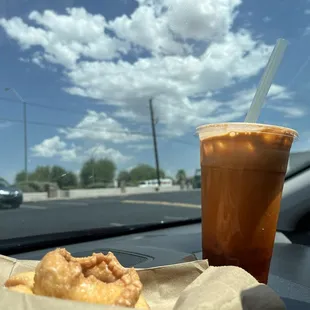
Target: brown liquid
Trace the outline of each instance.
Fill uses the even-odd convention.
[[[201,141],[202,199],[202,237],[203,257],[209,260],[210,265],[220,266],[225,265],[234,265],[243,268],[255,277],[259,282],[267,283],[269,270],[276,230],[285,175],[287,167],[289,153],[294,135],[288,136],[274,129],[269,132],[232,132],[222,135],[210,137]]]

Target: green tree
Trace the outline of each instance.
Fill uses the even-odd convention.
[[[116,167],[115,163],[111,160],[107,159],[98,159],[100,160],[96,161],[95,168],[95,175],[94,173],[95,182],[106,182],[108,183],[113,181],[115,177]]]
[[[56,166],[52,166],[50,170],[50,181],[58,183],[59,180],[65,176],[67,172],[63,167],[55,165]]]
[[[131,181],[131,177],[129,172],[125,170],[121,171],[120,171],[118,176],[118,180],[119,182],[124,181],[127,183],[129,183]]]
[[[138,183],[140,181],[151,179],[156,179],[157,177],[156,169],[146,164],[140,164],[131,170],[129,174],[130,174],[130,178],[134,183]],[[162,170],[160,170],[160,177],[163,178],[165,177],[165,172]]]
[[[87,186],[93,183],[101,182],[102,183],[108,183],[113,181],[115,176],[116,166],[114,162],[112,160],[108,159],[102,159],[98,160],[90,159],[84,163],[81,170],[80,175],[81,182],[83,186]]]
[[[68,188],[68,187],[72,188],[77,187],[78,181],[77,176],[72,172],[68,171],[62,167],[60,166],[55,165],[51,167],[50,172],[50,182],[52,182],[57,183],[59,188]]]
[[[19,183],[27,181],[26,180],[26,175],[25,171],[21,171],[17,173],[15,177],[15,183]]]
[[[51,172],[51,168],[48,166],[38,166],[34,171],[34,172],[29,175],[29,180],[33,181],[42,182],[49,182],[50,180]]]
[[[68,188],[76,188],[78,184],[78,179],[76,175],[72,172],[68,171],[70,172],[67,172],[58,179],[57,183],[60,189]]]
[[[84,163],[80,172],[80,177],[81,183],[83,186],[87,186],[93,182],[92,177],[93,179],[93,174],[95,170],[95,161],[94,159],[90,159]]]
[[[184,182],[186,179],[186,173],[184,169],[180,169],[177,171],[176,178],[177,184],[181,184],[179,183],[183,180]]]

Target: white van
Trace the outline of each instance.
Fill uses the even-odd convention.
[[[139,187],[143,188],[150,187],[158,187],[158,183],[157,179],[153,179],[149,180],[142,181],[139,183]],[[168,187],[173,185],[172,180],[167,178],[162,178],[164,179],[160,179],[161,185],[161,187]]]

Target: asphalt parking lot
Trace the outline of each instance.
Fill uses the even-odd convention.
[[[134,224],[138,224],[165,221],[177,221],[200,216],[200,191],[183,191],[185,192],[161,193],[157,193],[125,196],[70,200],[57,200],[25,203],[18,209],[0,209],[0,216],[1,222],[0,229],[0,240],[26,236],[51,233],[104,227],[123,226]]]

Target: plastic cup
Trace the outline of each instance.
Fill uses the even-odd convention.
[[[201,126],[197,128],[200,140],[201,182],[202,217],[202,240],[203,258],[208,260],[211,265],[215,266],[232,265],[241,267],[252,275],[261,283],[267,283],[269,270],[273,249],[285,176],[287,168],[290,150],[294,139],[298,136],[297,132],[291,129],[277,126],[251,123],[225,123]]]

